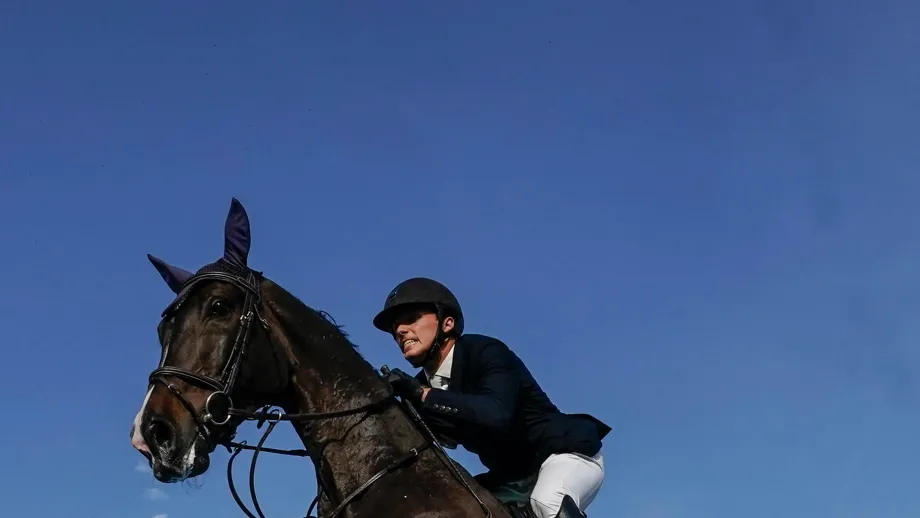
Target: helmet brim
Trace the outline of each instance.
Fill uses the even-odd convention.
[[[378,329],[385,332],[390,333],[392,332],[392,321],[396,313],[400,310],[401,306],[394,306],[380,311],[373,319],[373,325]]]
[[[410,309],[415,309],[419,310],[431,307],[432,312],[436,312],[435,303],[419,302],[412,301],[398,304],[389,307],[379,312],[373,319],[373,325],[380,330],[388,333],[392,333],[392,322],[397,318],[399,314],[403,313]]]

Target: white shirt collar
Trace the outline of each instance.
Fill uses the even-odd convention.
[[[433,374],[426,369],[425,370],[425,374],[430,384],[433,377],[438,376],[445,385],[450,378],[452,367],[452,363],[454,352],[456,348],[456,343],[451,348],[442,362]]]

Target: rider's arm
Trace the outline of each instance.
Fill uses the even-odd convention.
[[[476,386],[471,388],[471,393],[463,393],[441,390],[430,390],[422,403],[422,408],[433,414],[452,420],[462,420],[489,428],[500,433],[506,432],[510,427],[519,389],[519,379],[516,374],[516,367],[513,356],[504,344],[496,339],[483,346],[475,366],[471,365],[467,368],[477,368],[481,373]]]

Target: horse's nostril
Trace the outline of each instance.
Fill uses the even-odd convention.
[[[158,447],[166,449],[170,449],[174,436],[173,429],[170,423],[161,417],[155,416],[150,419],[147,429],[148,440]]]

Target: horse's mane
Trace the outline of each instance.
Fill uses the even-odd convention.
[[[361,359],[366,361],[360,352],[358,346],[351,341],[343,325],[338,324],[328,312],[312,308],[289,291],[267,277],[263,277],[265,283],[264,288],[266,292],[263,296],[267,303],[272,304],[275,310],[289,317],[289,322],[285,323],[285,332],[299,343],[304,344],[309,341],[326,343],[335,342],[347,344]],[[295,321],[300,325],[292,325]]]

